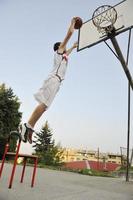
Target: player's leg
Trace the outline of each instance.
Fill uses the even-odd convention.
[[[59,89],[60,85],[60,81],[59,81],[58,77],[52,77],[48,79],[47,79],[44,83],[43,87],[39,89],[39,91],[34,95],[35,99],[39,102],[39,105],[36,107],[28,121],[29,122],[22,125],[21,133],[23,142],[27,142],[28,139],[29,143],[32,143],[32,134],[34,131],[33,129],[36,123],[44,112],[47,110],[53,101],[54,98]]]
[[[28,121],[28,123],[33,129],[36,123],[45,111],[46,111],[47,107],[44,103],[42,103],[38,105],[33,112]]]

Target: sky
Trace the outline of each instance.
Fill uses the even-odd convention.
[[[89,150],[96,150],[98,149],[102,152],[109,152],[120,153],[120,147],[126,147],[127,143],[127,120],[128,82],[120,63],[103,42],[93,47],[78,52],[75,50],[70,56],[66,77],[54,101],[49,109],[41,118],[35,126],[35,130],[39,131],[47,120],[52,131],[56,143],[60,143],[62,147],[73,148],[77,148]],[[98,6],[106,4],[115,5],[120,0],[96,0],[92,1],[88,0],[73,0],[69,1],[61,0],[9,0],[0,0],[0,84],[5,83],[7,87],[11,87],[21,103],[20,111],[23,113],[22,122],[26,122],[34,109],[38,105],[33,95],[40,87],[49,74],[53,66],[53,44],[64,39],[72,17],[77,16],[81,17],[84,22],[91,18],[93,12]],[[126,55],[128,36],[127,32],[118,36],[117,38],[124,55]],[[133,147],[133,98],[131,93],[131,134],[130,147]],[[133,46],[131,46],[129,64],[129,68],[133,76]],[[23,144],[21,150],[24,153],[33,151],[32,145],[27,144]],[[75,31],[68,44],[69,48],[78,38],[78,31]],[[88,37],[92,37],[90,34]]]

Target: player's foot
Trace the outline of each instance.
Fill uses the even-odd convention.
[[[32,135],[34,131],[33,129],[29,128],[28,132],[28,136],[27,139],[30,144],[32,144]]]
[[[23,142],[26,143],[28,141],[31,145],[32,143],[32,133],[35,131],[33,129],[28,127],[28,124],[24,123],[25,124],[22,124],[20,128],[21,130],[21,137]]]

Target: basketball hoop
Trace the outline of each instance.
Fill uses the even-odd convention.
[[[102,32],[111,33],[111,32],[114,28],[114,25],[117,19],[117,12],[114,7],[113,7],[109,5],[105,5],[98,7],[94,12],[92,16],[92,21],[94,25],[95,26],[96,26],[98,31],[102,33]]]

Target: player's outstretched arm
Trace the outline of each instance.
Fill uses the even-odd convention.
[[[74,27],[76,22],[76,18],[74,16],[71,21],[71,23],[67,33],[63,41],[62,41],[60,46],[58,50],[59,53],[63,53],[64,51],[65,49],[66,51],[66,46],[74,31]]]
[[[78,44],[78,42],[75,42],[70,49],[67,50],[66,53],[68,56],[73,50],[73,49],[77,48]]]

